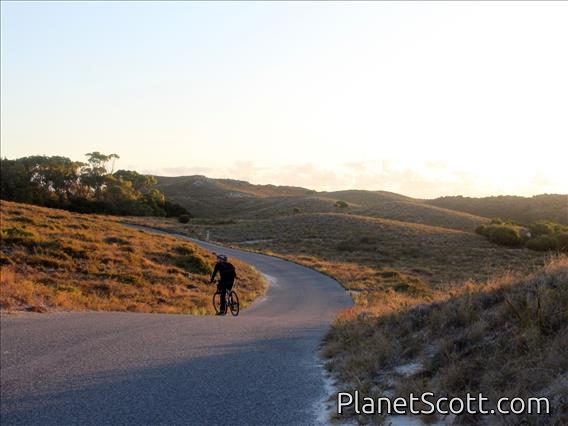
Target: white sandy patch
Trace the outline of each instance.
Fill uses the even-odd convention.
[[[408,377],[413,375],[417,373],[422,370],[423,367],[421,363],[417,362],[413,362],[415,363],[411,363],[397,366],[394,368],[394,372],[405,377]]]
[[[332,423],[329,419],[336,413],[335,409],[336,409],[334,397],[337,392],[336,383],[329,373],[326,371],[322,362],[318,360],[317,365],[321,369],[324,386],[324,394],[322,398],[316,402],[314,409],[315,409],[317,415],[316,424],[318,426],[326,426],[330,425],[337,426],[354,426],[358,423],[354,422],[341,422],[335,421]]]
[[[279,287],[279,285],[276,278],[267,274],[263,274],[265,273],[261,274],[264,276],[267,281],[269,285],[269,287]]]

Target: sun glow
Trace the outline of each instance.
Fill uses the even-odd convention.
[[[13,158],[36,154],[65,155],[80,161],[86,152],[116,153],[122,157],[116,166],[156,174],[195,174],[322,189],[385,189],[416,196],[566,193],[568,170],[564,165],[568,135],[565,119],[568,115],[568,56],[560,54],[568,40],[568,2],[455,2],[271,3],[41,2],[2,2],[2,156]]]

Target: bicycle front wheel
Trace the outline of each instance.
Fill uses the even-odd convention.
[[[214,293],[212,301],[213,307],[214,307],[215,313],[219,313],[221,309],[221,293],[218,291]]]
[[[228,304],[230,308],[231,314],[236,317],[239,313],[240,308],[238,295],[235,291],[231,291],[228,296]]]

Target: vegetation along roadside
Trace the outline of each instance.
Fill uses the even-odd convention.
[[[172,219],[136,218],[145,224],[237,247],[275,255],[312,267],[334,277],[352,294],[357,305],[338,317],[323,345],[321,353],[340,391],[358,390],[368,396],[407,396],[409,392],[433,392],[438,396],[463,396],[467,392],[478,391],[491,398],[499,395],[516,397],[546,395],[553,405],[553,415],[532,417],[516,416],[491,418],[497,424],[563,424],[566,420],[567,370],[564,354],[568,353],[565,314],[568,310],[566,256],[554,249],[546,251],[530,249],[522,244],[511,246],[497,244],[476,231],[475,227],[459,229],[425,224],[433,221],[426,214],[420,218],[423,223],[364,216],[344,211],[303,213],[299,212],[262,219],[234,218],[219,219],[193,218],[183,223]],[[335,420],[372,424],[388,423],[390,419],[378,416],[359,416],[352,411]],[[562,233],[563,228],[541,222],[524,228],[534,231]],[[485,424],[487,417],[459,416],[452,420],[459,424]],[[449,425],[451,418],[434,418],[430,416],[420,419],[426,423],[437,420]],[[473,221],[482,226],[490,219],[479,217]]]
[[[77,214],[2,201],[2,304],[5,309],[49,310],[56,309],[90,309],[208,313],[211,287],[207,285],[212,257],[192,244],[125,228],[116,222],[124,221],[151,226],[239,248],[275,255],[316,269],[337,279],[355,299],[355,307],[340,314],[324,342],[321,352],[340,391],[358,390],[369,396],[402,396],[429,390],[439,396],[462,396],[466,392],[481,392],[486,396],[548,396],[554,408],[550,416],[529,417],[521,415],[490,419],[498,424],[567,424],[567,311],[566,223],[552,221],[543,196],[527,224],[478,216],[388,193],[361,191],[318,193],[300,188],[261,187],[237,181],[218,181],[198,177],[166,180],[158,187],[169,198],[199,215],[177,214],[177,218],[132,216],[124,218]],[[455,418],[421,418],[426,422],[437,421],[485,425],[487,418],[463,415]],[[375,425],[390,421],[380,416],[359,416],[349,411],[339,419]],[[264,290],[257,271],[250,270],[248,289],[252,299]],[[110,202],[113,182],[130,187],[123,176],[110,177],[100,196]],[[148,198],[135,196],[140,203]],[[97,192],[91,188],[89,198]]]
[[[214,255],[189,242],[172,237],[156,235],[128,228],[107,216],[81,214],[1,200],[0,205],[2,213],[0,263],[1,272],[0,289],[0,304],[3,311],[28,311],[43,312],[57,310],[89,310],[205,314],[213,313],[211,298],[214,289],[209,280],[215,260]],[[258,271],[246,264],[235,261],[239,270],[239,294],[244,307],[265,291],[265,283]]]

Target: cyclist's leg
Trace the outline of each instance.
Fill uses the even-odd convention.
[[[226,311],[226,302],[227,290],[227,286],[223,283],[219,283],[218,290],[219,288],[221,301],[220,312],[225,313]]]

